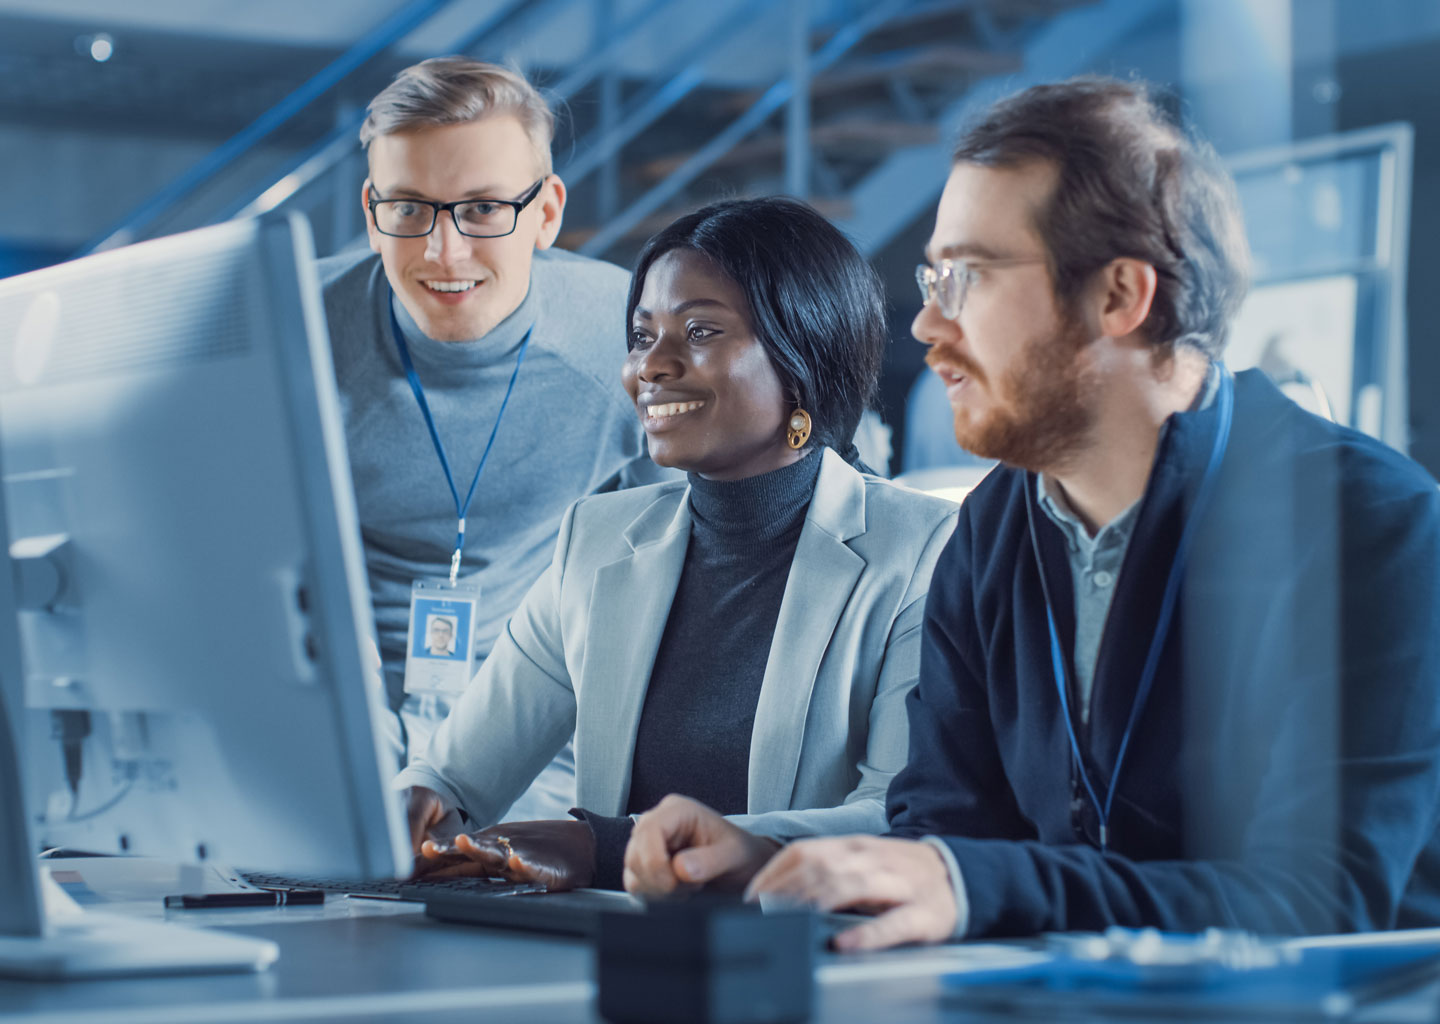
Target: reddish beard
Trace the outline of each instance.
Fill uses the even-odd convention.
[[[1067,320],[1056,335],[1030,341],[1022,355],[1003,376],[990,383],[968,360],[954,359],[958,366],[982,386],[988,386],[995,408],[984,418],[975,422],[956,413],[954,421],[957,442],[971,453],[1035,472],[1052,471],[1082,448],[1095,418],[1088,400],[1094,390],[1090,375],[1077,357],[1091,340],[1079,320]]]

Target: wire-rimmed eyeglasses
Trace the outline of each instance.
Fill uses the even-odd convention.
[[[915,276],[924,304],[935,302],[941,315],[950,320],[957,320],[977,270],[993,267],[1006,267],[1046,262],[1043,257],[1017,257],[1009,258],[941,259],[936,264],[922,263],[916,266]]]

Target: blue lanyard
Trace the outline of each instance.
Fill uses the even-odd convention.
[[[522,340],[514,369],[495,421],[468,491],[462,503],[446,452],[439,435],[411,357],[408,347],[394,311],[392,298],[390,316],[393,334],[402,364],[413,393],[421,410],[454,500],[457,514],[457,538],[450,569],[450,581],[453,585],[457,580],[463,551],[466,517],[478,483],[497,435],[499,426],[511,396],[529,344],[533,327],[527,331]]]
[[[1170,626],[1196,526],[1210,498],[1228,443],[1233,413],[1233,380],[1222,364],[1218,400],[1219,423],[1209,462],[1181,536],[1165,587],[1158,619],[1104,800],[1102,804],[1085,768],[1068,702],[1063,654],[1048,593],[1045,597],[1051,652],[1052,670],[1064,717],[1076,770],[1099,817],[1100,848],[1103,852],[1108,846],[1108,823],[1121,771],[1135,727],[1153,686],[1158,664]],[[1036,560],[1040,562],[1040,552],[1032,530]]]

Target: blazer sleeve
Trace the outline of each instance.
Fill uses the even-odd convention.
[[[513,613],[490,653],[424,751],[395,778],[395,788],[424,785],[464,810],[477,828],[497,821],[560,751],[575,731],[576,699],[567,664],[560,610],[568,555],[578,503],[568,508],[562,520],[554,558]]]
[[[878,834],[886,830],[885,797],[894,775],[905,764],[909,746],[909,729],[904,702],[919,678],[921,633],[926,598],[939,557],[956,525],[957,510],[950,510],[928,536],[908,584],[899,611],[892,622],[884,651],[877,665],[878,676],[869,715],[865,755],[857,765],[859,781],[839,806],[729,816],[728,820],[749,831],[783,841],[810,836],[861,833]]]
[[[936,834],[995,838],[1034,834],[1016,806],[996,741],[987,696],[985,662],[973,600],[973,523],[963,505],[954,536],[941,556],[925,610],[918,685],[908,693],[909,758],[888,791],[889,834],[911,839]]]
[[[1437,828],[1437,796],[1440,791],[1440,651],[1433,634],[1440,617],[1440,493],[1430,492],[1372,501],[1347,513],[1342,592],[1337,603],[1340,664],[1323,667],[1317,658],[1282,683],[1293,696],[1278,719],[1271,756],[1253,807],[1236,823],[1239,855],[1221,859],[1139,860],[1080,844],[1052,845],[1025,838],[1002,794],[1008,792],[979,712],[982,689],[972,674],[945,677],[955,666],[937,657],[926,663],[912,709],[915,752],[890,797],[896,832],[913,837],[938,833],[955,858],[969,898],[968,936],[1029,934],[1057,930],[1100,930],[1113,925],[1192,931],[1219,925],[1281,935],[1394,928],[1402,895]],[[1316,742],[1327,727],[1335,733],[1334,743]]]

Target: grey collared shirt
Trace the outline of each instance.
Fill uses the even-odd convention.
[[[1074,591],[1075,626],[1073,667],[1078,693],[1078,709],[1082,722],[1088,723],[1098,651],[1116,585],[1138,514],[1139,500],[1133,503],[1092,537],[1055,482],[1042,475],[1040,479],[1040,504],[1045,513],[1065,533]]]
[[[1042,474],[1039,479],[1041,508],[1066,536],[1074,594],[1075,626],[1073,667],[1079,696],[1078,709],[1082,723],[1088,723],[1099,648],[1123,562],[1138,517],[1139,501],[1134,502],[1092,536],[1085,525],[1069,504],[1057,483]],[[1212,363],[1191,411],[1207,408],[1214,401],[1220,382],[1220,367]],[[1169,425],[1168,420],[1159,434],[1162,442]]]

